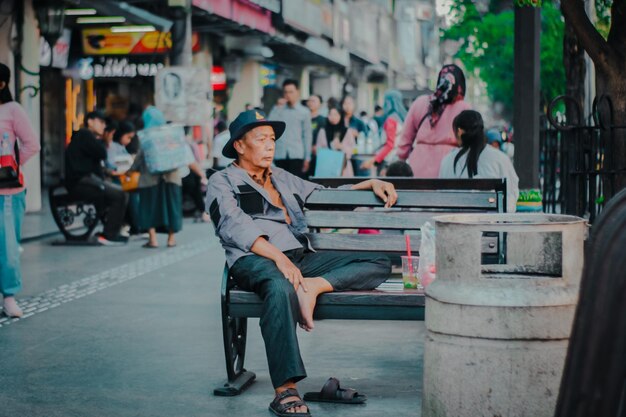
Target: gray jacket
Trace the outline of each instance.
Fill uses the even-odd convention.
[[[300,159],[311,160],[312,138],[312,134],[311,117],[309,109],[299,103],[293,107],[286,105],[279,107],[274,107],[270,113],[268,119],[284,121],[286,124],[286,130],[282,137],[276,141],[275,150],[275,159],[279,160],[290,159]]]
[[[271,181],[279,193],[291,220],[291,225],[287,224],[283,210],[273,204],[267,191],[253,180],[245,170],[232,164],[210,177],[206,198],[206,206],[215,227],[215,231],[226,253],[227,264],[230,268],[240,257],[252,254],[251,248],[257,238],[264,237],[272,244],[283,251],[301,248],[305,246],[313,250],[303,233],[307,232],[307,226],[302,208],[304,203],[313,191],[323,187],[318,184],[303,180],[277,167],[272,167]]]

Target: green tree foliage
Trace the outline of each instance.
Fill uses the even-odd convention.
[[[456,55],[463,63],[466,69],[477,76],[485,82],[488,96],[492,102],[501,102],[504,106],[506,116],[511,117],[513,108],[514,56],[514,11],[510,6],[503,8],[500,1],[492,0],[487,10],[479,11],[475,2],[471,0],[454,0],[451,7],[452,25],[442,33],[443,39],[459,41],[461,45]],[[553,98],[565,91],[565,77],[562,63],[563,49],[563,21],[560,11],[550,2],[544,1],[542,7],[541,68],[541,95],[544,102],[548,102]]]

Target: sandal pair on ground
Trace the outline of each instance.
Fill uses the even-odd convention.
[[[360,395],[355,389],[341,389],[339,380],[330,377],[319,392],[309,392],[304,395],[304,401],[300,398],[299,392],[295,389],[288,389],[277,395],[269,406],[269,410],[277,416],[282,417],[311,417],[310,409],[308,412],[291,413],[287,410],[303,406],[308,407],[305,402],[320,402],[350,404],[363,404],[368,398],[364,395]],[[299,400],[290,401],[280,404],[287,397],[297,397]]]

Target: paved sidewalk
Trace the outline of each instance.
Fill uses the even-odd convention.
[[[250,320],[246,368],[257,373],[257,381],[242,396],[229,398],[214,397],[211,391],[225,379],[220,316],[219,293],[223,253],[209,225],[186,222],[177,248],[149,250],[140,247],[143,241],[133,241],[126,247],[61,247],[49,245],[49,240],[25,243],[23,258],[24,288],[20,300],[32,315],[20,321],[6,320],[0,323],[0,387],[0,417],[12,417],[241,416],[270,416],[267,410],[272,394],[258,320]],[[421,402],[422,352],[424,329],[422,322],[321,321],[312,334],[300,333],[300,341],[309,376],[301,385],[301,392],[319,389],[329,376],[336,376],[347,386],[353,386],[370,397],[365,406],[311,405],[313,416],[420,416]]]

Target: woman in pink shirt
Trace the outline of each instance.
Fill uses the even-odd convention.
[[[421,96],[416,99],[409,110],[400,142],[398,146],[398,159],[407,160],[413,171],[415,177],[426,178],[437,178],[442,160],[450,151],[458,146],[452,127],[452,122],[459,113],[471,107],[464,100],[466,90],[464,73],[457,65],[445,65],[439,73],[436,91],[430,96]]]
[[[15,295],[21,290],[21,277],[19,244],[21,237],[21,225],[25,210],[25,193],[24,180],[21,170],[21,166],[40,150],[39,139],[32,128],[26,114],[20,105],[14,102],[8,86],[10,79],[10,69],[0,62],[0,167],[13,169],[19,173],[19,186],[7,188],[7,184],[0,181],[0,292],[3,297],[3,313],[10,317],[21,317],[23,313],[15,301]],[[19,157],[16,156],[16,151],[19,147]]]

